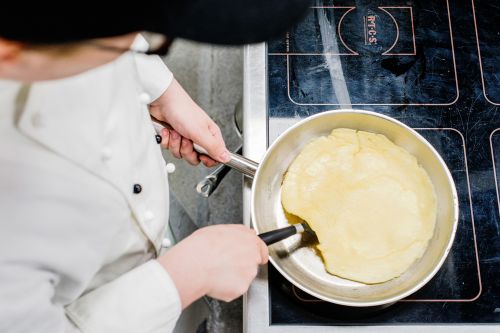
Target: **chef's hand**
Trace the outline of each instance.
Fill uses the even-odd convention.
[[[195,103],[177,81],[174,79],[166,91],[157,99],[150,104],[149,110],[152,116],[171,125],[174,130],[163,129],[160,134],[162,138],[161,146],[170,151],[173,156],[177,158],[182,158],[192,165],[198,165],[201,160],[206,167],[211,167],[217,164],[217,161],[226,163],[229,159],[229,154],[227,150],[219,128],[215,122]],[[210,156],[198,154],[193,148],[193,141],[207,150]]]
[[[201,228],[169,250],[157,260],[167,271],[174,282],[181,298],[182,308],[186,307],[197,299],[205,295],[228,302],[240,296],[247,291],[250,284],[257,274],[258,266],[268,262],[268,248],[252,229],[242,225],[231,224],[233,225],[218,225]]]

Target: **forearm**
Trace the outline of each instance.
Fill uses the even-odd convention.
[[[189,115],[195,112],[197,117],[201,119],[204,118],[209,119],[208,115],[197,105],[175,78],[173,78],[169,86],[161,96],[160,96],[150,104],[150,113],[157,118],[168,122],[177,127],[176,130],[182,132],[187,131],[187,123],[195,119],[189,119]],[[183,119],[182,115],[187,117]]]
[[[185,239],[165,253],[165,254],[157,260],[168,273],[175,285],[180,298],[182,309],[184,309],[192,303],[203,296],[207,293],[206,278],[202,263],[195,254],[205,250],[200,248],[195,248],[195,244],[189,245]]]
[[[166,105],[170,106],[174,105],[178,105],[179,103],[194,102],[191,98],[176,79],[172,77],[172,80],[167,89],[155,100],[149,105],[153,106]]]

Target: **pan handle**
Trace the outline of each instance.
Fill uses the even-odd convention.
[[[246,158],[241,155],[230,152],[230,160],[225,164],[230,167],[237,170],[247,176],[253,178],[258,168],[258,163]],[[153,121],[153,126],[157,133],[159,134],[163,128],[171,129],[172,127],[170,125],[151,116],[151,120]],[[208,156],[208,152],[202,147],[197,144],[193,144],[194,148],[198,153],[204,154]]]
[[[234,169],[251,178],[253,178],[258,168],[258,163],[246,158],[243,156],[235,153],[229,152],[230,156],[230,160],[224,164]],[[208,157],[208,152],[202,147],[197,144],[193,144],[194,148],[198,153],[207,155]]]
[[[225,176],[231,169],[228,165],[219,165],[215,170],[205,177],[197,184],[196,189],[197,193],[203,197],[208,198],[215,190],[218,186],[221,181]]]
[[[224,165],[219,165],[216,169],[206,176],[197,184],[196,189],[198,193],[202,196],[206,198],[210,196],[216,189],[220,183],[226,175],[231,169],[231,167]],[[240,154],[242,150],[242,145],[240,145],[236,151],[236,153]]]

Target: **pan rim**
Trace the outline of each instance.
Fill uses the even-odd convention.
[[[370,307],[390,304],[402,299],[414,293],[420,289],[432,279],[441,268],[451,249],[455,239],[458,224],[459,212],[458,197],[454,180],[448,167],[441,156],[431,144],[421,135],[412,128],[398,120],[389,116],[372,111],[353,109],[340,109],[321,112],[303,119],[286,130],[270,145],[260,163],[254,178],[252,186],[251,205],[251,218],[253,227],[259,234],[259,226],[256,222],[256,209],[255,205],[256,195],[256,186],[262,169],[261,166],[267,162],[278,144],[287,137],[289,133],[309,122],[317,118],[325,117],[332,114],[361,114],[381,118],[399,126],[406,130],[422,142],[432,153],[439,162],[443,169],[451,186],[451,191],[453,206],[453,222],[451,234],[445,250],[431,271],[422,279],[408,290],[394,296],[372,301],[347,301],[339,299],[335,299],[316,292],[296,281],[296,279],[283,270],[272,256],[269,256],[269,260],[276,269],[290,282],[295,286],[307,293],[319,299],[335,304],[353,307]]]

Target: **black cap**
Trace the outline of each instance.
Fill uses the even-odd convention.
[[[13,0],[2,4],[2,18],[0,22],[0,37],[12,40],[35,43],[60,43],[120,35],[132,32],[147,31],[160,33],[170,37],[180,37],[202,42],[221,44],[241,44],[265,41],[282,34],[301,18],[310,4],[310,0],[144,0],[135,2],[117,1],[86,2],[78,1],[65,3],[44,1],[26,3],[18,0]]]

